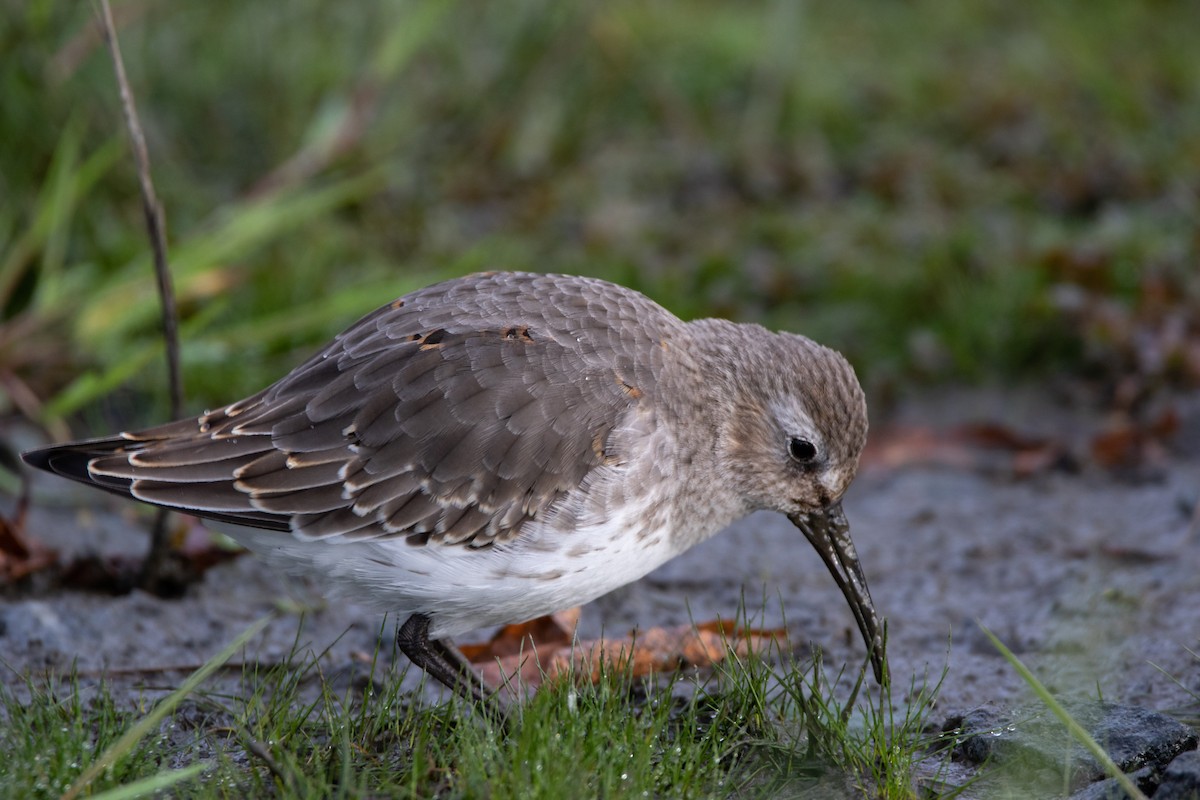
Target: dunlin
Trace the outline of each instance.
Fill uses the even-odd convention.
[[[363,318],[283,379],[246,399],[186,420],[104,438],[62,444],[22,454],[30,465],[137,500],[237,526],[227,532],[281,570],[318,576],[333,591],[401,616],[397,644],[413,663],[465,697],[482,698],[486,691],[447,638],[481,627],[521,621],[583,603],[637,579],[755,509],[785,513],[818,551],[851,607],[879,680],[886,674],[881,629],[839,500],[854,477],[867,432],[866,401],[852,368],[841,355],[802,336],[714,318],[684,322],[641,294],[601,280],[563,275],[484,273],[433,285],[397,299]]]

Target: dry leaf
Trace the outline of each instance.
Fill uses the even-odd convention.
[[[1153,419],[1140,424],[1129,414],[1118,414],[1113,416],[1102,430],[1093,437],[1090,444],[1091,457],[1098,465],[1111,469],[1123,469],[1161,465],[1166,459],[1165,442],[1178,430],[1180,423],[1177,411],[1172,407],[1167,407]]]
[[[1034,437],[995,423],[971,423],[942,431],[921,427],[891,427],[872,437],[862,456],[863,466],[888,469],[916,465],[935,465],[1028,477],[1070,463],[1069,451],[1065,443],[1051,438]]]
[[[0,516],[0,579],[9,582],[17,581],[31,574],[58,564],[58,555],[56,551],[27,536],[26,531],[26,523],[28,507],[28,493],[24,486],[17,501],[14,513],[11,518]]]
[[[497,686],[518,682],[525,687],[537,687],[545,680],[571,674],[582,680],[598,681],[606,665],[615,665],[617,669],[629,668],[635,677],[684,668],[711,666],[723,661],[730,648],[739,655],[765,651],[775,641],[786,641],[786,631],[782,629],[759,630],[716,621],[672,628],[654,628],[620,639],[572,640],[579,609],[573,609],[565,620],[554,615],[518,625],[505,626],[489,643],[463,646],[462,651],[481,672],[486,683]],[[538,639],[537,630],[547,634],[549,639]]]
[[[579,606],[566,610],[543,616],[527,622],[503,626],[487,643],[462,645],[459,649],[471,663],[486,663],[499,658],[515,655],[529,649],[532,641],[543,647],[569,645],[573,639],[580,615]]]

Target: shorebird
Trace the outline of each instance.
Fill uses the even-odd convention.
[[[443,282],[408,294],[368,314],[279,381],[247,399],[166,425],[25,452],[22,458],[34,467],[154,505],[232,525],[225,531],[278,569],[316,576],[334,592],[401,616],[397,644],[413,663],[461,695],[483,701],[488,690],[448,640],[469,630],[528,619],[584,603],[638,578],[755,509],[785,513],[818,552],[849,603],[880,683],[887,673],[881,629],[840,502],[855,473],[868,430],[865,398],[852,368],[839,353],[802,336],[719,319],[682,321],[640,293],[600,280],[575,276],[493,272]]]

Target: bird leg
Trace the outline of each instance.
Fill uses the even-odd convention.
[[[469,701],[474,701],[490,712],[499,712],[494,699],[481,678],[477,676],[460,652],[452,646],[441,640],[430,640],[428,634],[430,616],[423,614],[412,614],[397,632],[396,641],[399,648],[411,661],[441,683]]]

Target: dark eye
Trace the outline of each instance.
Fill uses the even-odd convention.
[[[796,437],[791,437],[788,443],[788,453],[791,459],[800,464],[809,464],[815,459],[817,454],[816,447],[810,442],[804,439]]]

